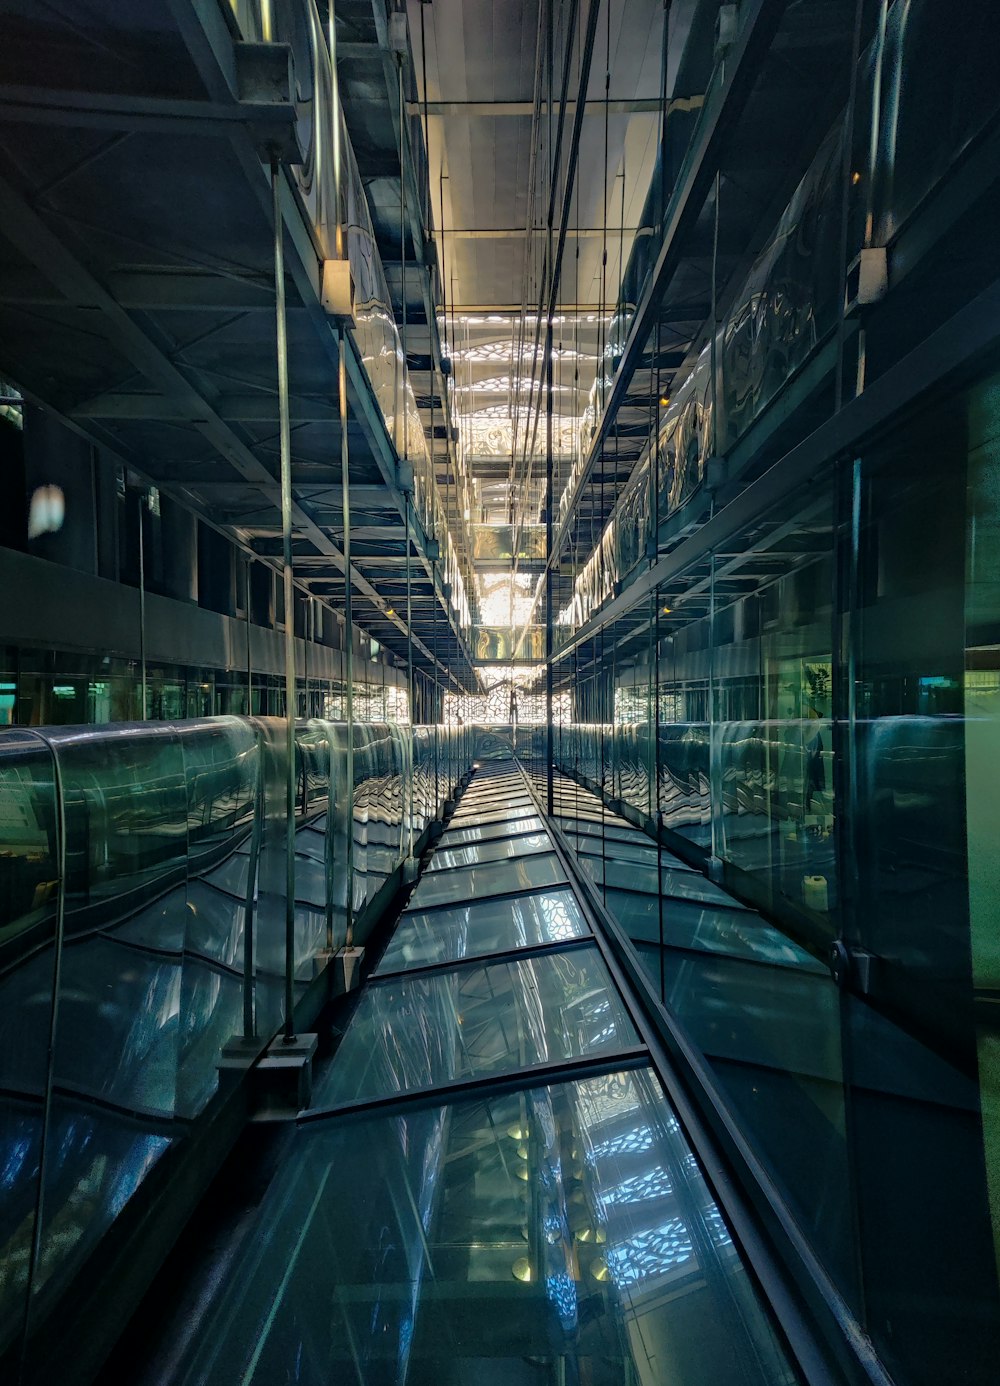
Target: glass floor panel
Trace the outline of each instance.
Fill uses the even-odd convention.
[[[449,970],[372,982],[365,990],[328,1071],[314,1090],[313,1107],[345,1104],[430,1087],[456,1080],[511,1073],[542,1062],[562,1062],[598,1054],[614,1054],[639,1046],[639,1038],[594,944],[563,953],[549,953],[482,964],[467,961]]]
[[[476,799],[463,799],[456,807],[455,816],[470,814],[480,814],[504,812],[512,808],[528,807],[535,811],[533,802],[526,790],[510,792],[494,798],[481,797]]]
[[[484,779],[476,776],[465,792],[465,797],[473,797],[479,795],[494,795],[518,789],[523,790],[524,786],[524,781],[520,775],[514,774],[505,776],[491,776]]]
[[[478,827],[450,829],[443,834],[438,843],[438,847],[453,847],[483,841],[495,840],[502,837],[522,835],[542,831],[544,826],[541,819],[536,815],[529,816],[500,824]]]
[[[611,831],[623,833],[627,830],[622,823],[617,823],[609,817],[601,818],[599,814],[592,814],[585,812],[578,812],[570,807],[556,803],[554,807],[554,815],[565,821],[567,830],[574,830],[584,834],[600,835],[604,832]],[[638,835],[635,840],[640,842]]]
[[[578,820],[571,815],[564,812],[555,816],[568,836],[601,837],[601,825]],[[606,826],[606,833],[609,839],[642,845],[650,842],[649,836],[638,829],[609,822]]]
[[[464,799],[457,807],[452,820],[471,815],[508,814],[512,809],[527,808],[535,812],[534,804],[527,792],[513,793],[514,792],[493,798]]]
[[[552,841],[548,833],[541,833],[464,846],[437,848],[426,869],[432,871],[466,866],[553,851]]]
[[[647,864],[655,866],[657,858],[657,849],[654,843],[648,841],[644,844],[621,842],[606,838],[603,843],[600,837],[582,838],[579,845],[573,844],[580,856],[589,855],[600,859],[605,855],[608,859],[624,863]]]
[[[827,968],[754,912],[743,908],[721,908],[671,898],[664,901],[663,920],[665,946],[717,953],[773,965],[797,968],[829,975]],[[659,944],[659,904],[656,896],[634,894],[618,890],[607,890],[606,904],[632,941]]]
[[[830,1044],[830,1030],[840,1000],[835,982],[826,969],[806,970],[757,966],[745,960],[706,953],[700,955],[638,944],[636,948],[658,991],[661,960],[666,984],[666,1001],[710,1061],[727,1060],[748,1070],[752,1067],[828,1083],[827,1098],[843,1085],[840,1044]]]
[[[495,793],[508,790],[514,786],[524,788],[524,779],[520,774],[513,772],[500,775],[483,775],[479,771],[473,778],[465,792],[468,795],[487,793]]]
[[[416,910],[438,905],[457,904],[486,896],[530,890],[537,887],[566,883],[566,875],[556,855],[552,853],[458,869],[453,871],[424,873],[411,899],[411,904]]]
[[[514,805],[505,810],[493,810],[481,813],[456,813],[449,822],[447,831],[463,830],[472,827],[501,827],[514,824],[523,818],[537,816],[537,810],[533,804],[528,803],[520,805]]]
[[[480,1099],[317,1123],[299,1131],[288,1165],[265,1197],[214,1307],[177,1373],[182,1386],[325,1386],[341,1382],[367,1386],[540,1386],[579,1382],[591,1386],[793,1386],[797,1379],[677,1120],[649,1069],[641,1068]]]
[[[656,896],[661,892],[670,898],[695,900],[741,911],[746,907],[699,873],[688,869],[677,869],[672,858],[667,858],[658,871],[655,860],[647,867],[610,860],[603,864],[600,856],[580,853],[579,860],[584,869],[599,885],[606,883],[608,887]]]
[[[530,802],[530,796],[522,785],[502,792],[495,795],[464,796],[457,807],[457,812],[486,812],[505,808],[512,803],[522,804]]]
[[[572,892],[564,889],[505,899],[466,903],[452,910],[439,910],[428,914],[408,911],[403,914],[374,975],[441,962],[459,961],[464,958],[556,942],[564,942],[589,935],[590,930]]]
[[[610,859],[622,862],[655,863],[657,858],[657,845],[647,838],[644,842],[625,841],[609,835],[602,841],[601,835],[581,836],[578,845],[570,831],[567,835],[574,847],[581,855],[606,856]],[[664,863],[676,869],[684,869],[684,863],[667,850],[661,848],[660,853]]]

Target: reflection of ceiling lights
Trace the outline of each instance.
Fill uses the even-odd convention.
[[[516,1141],[522,1141],[527,1139],[530,1133],[527,1127],[515,1122],[507,1128],[507,1136]]]
[[[524,1283],[530,1283],[533,1278],[533,1274],[531,1264],[528,1257],[520,1257],[514,1263],[512,1267],[512,1273],[514,1278]]]
[[[590,1273],[593,1278],[600,1283],[606,1282],[610,1277],[610,1272],[608,1264],[606,1260],[603,1256],[597,1256],[591,1264],[590,1269]]]

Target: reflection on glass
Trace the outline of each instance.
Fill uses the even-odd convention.
[[[404,912],[377,971],[387,972],[555,942],[565,942],[585,936],[590,932],[573,894],[567,889],[498,900],[479,901],[428,914]]]
[[[440,1383],[585,1381],[590,1386],[660,1386],[791,1386],[796,1379],[678,1124],[650,1072],[638,1070],[534,1089],[501,1098],[323,1125],[302,1134],[290,1169],[268,1197],[227,1290],[182,1378],[185,1386],[294,1381],[306,1386],[353,1380],[372,1386],[436,1386]]]
[[[552,842],[547,833],[540,833],[504,840],[453,848],[438,847],[426,869],[433,871],[465,866],[537,854],[552,850]]]
[[[314,1093],[314,1107],[337,1105],[484,1075],[516,1071],[527,1066],[620,1051],[639,1041],[595,947],[587,947],[484,965],[467,962],[453,969],[373,983],[365,990],[327,1074]]]
[[[428,873],[423,876],[412,898],[412,905],[417,909],[446,904],[457,904],[464,900],[504,893],[533,889],[565,882],[566,874],[554,853],[461,868],[453,871]]]
[[[476,824],[488,819],[501,820],[527,815],[536,812],[533,802],[526,793],[511,793],[492,799],[483,798],[461,803],[451,821],[452,826],[468,826],[470,821]]]
[[[482,812],[472,810],[455,814],[449,822],[449,831],[461,829],[466,830],[473,828],[505,828],[509,827],[513,830],[526,819],[536,818],[537,811],[532,803],[526,802]]]
[[[439,848],[452,847],[478,842],[484,842],[504,838],[521,836],[542,831],[543,825],[539,817],[534,815],[523,818],[519,818],[493,825],[463,828],[451,828],[443,834],[439,842]]]

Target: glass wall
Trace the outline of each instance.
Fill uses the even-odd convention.
[[[912,413],[772,513],[764,514],[561,658],[554,683],[572,702],[554,729],[554,808],[573,848],[624,928],[663,1004],[709,1062],[716,1084],[895,1380],[929,1385],[948,1379],[991,1382],[1000,1341],[1000,1041],[995,1003],[1000,975],[1000,796],[1000,375],[990,375]],[[543,783],[545,744],[537,743],[531,768]]]
[[[138,720],[142,718],[142,666],[140,660],[100,654],[23,648],[7,648],[4,668],[0,670],[0,725],[47,726],[79,726]],[[146,667],[146,718],[153,722],[221,715],[284,716],[284,675],[253,670],[249,698],[247,670],[149,662]],[[375,659],[361,665],[361,676],[356,680],[354,714],[357,721],[409,720],[405,679],[402,672]],[[297,715],[338,719],[344,716],[342,680],[311,675],[298,678]]]

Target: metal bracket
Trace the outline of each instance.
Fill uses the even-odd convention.
[[[247,122],[252,138],[264,156],[284,164],[298,164],[304,160],[304,152],[298,140],[297,117],[294,101],[294,80],[291,45],[283,43],[265,43],[237,41],[235,45],[236,76],[239,102],[253,108],[248,113]]]
[[[405,9],[392,12],[389,16],[388,35],[389,49],[402,60],[407,60],[409,53],[409,48],[407,28],[407,18]]]
[[[360,985],[361,977],[361,969],[365,953],[364,948],[355,946],[341,948],[334,956],[332,963],[335,969],[335,979],[339,985],[341,991],[345,994],[355,989]]]
[[[312,1090],[312,1064],[318,1045],[317,1034],[300,1034],[289,1040],[280,1035],[272,1041],[256,1068],[257,1093],[258,1103],[253,1120],[290,1120],[310,1104]]]
[[[880,301],[888,291],[888,273],[887,252],[885,247],[868,247],[861,250],[849,266],[847,271],[845,313],[850,314],[857,309]]]
[[[871,994],[875,983],[878,960],[875,955],[866,950],[851,950],[840,938],[831,945],[829,963],[833,979],[840,989],[854,991],[860,995],[866,996]]]
[[[259,1038],[236,1035],[229,1039],[223,1046],[218,1064],[219,1070],[244,1072],[252,1068],[261,1052],[263,1041]]]
[[[728,478],[728,467],[726,457],[712,456],[706,460],[704,473],[706,486],[709,491],[716,492],[720,490]]]
[[[739,4],[720,4],[716,19],[714,42],[714,56],[716,61],[731,47],[737,38],[739,26]]]
[[[322,262],[320,299],[324,310],[332,317],[345,326],[356,327],[355,304],[355,286],[349,260],[345,259],[327,259]]]

